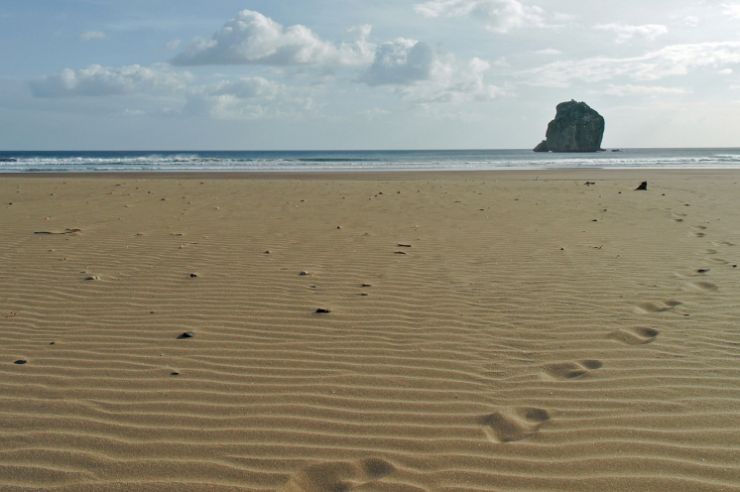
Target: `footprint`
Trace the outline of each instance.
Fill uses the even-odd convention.
[[[608,338],[617,340],[629,345],[642,345],[654,342],[660,332],[657,330],[652,328],[638,327],[639,328],[621,329],[609,334]]]
[[[505,443],[523,440],[536,434],[539,430],[541,426],[551,418],[547,411],[539,408],[517,408],[498,411],[490,415],[485,416],[481,419],[481,423],[484,427],[484,431],[491,441],[498,443]]]
[[[377,458],[370,458],[358,461],[327,462],[311,465],[301,470],[294,476],[279,490],[283,492],[346,492],[370,485],[381,480],[396,471],[394,465],[387,461]]]
[[[635,308],[635,311],[639,314],[660,313],[670,311],[678,306],[682,305],[682,302],[675,300],[668,300],[661,303],[654,303],[650,302],[638,304]]]
[[[585,361],[573,362],[565,362],[552,364],[545,366],[544,370],[545,374],[551,378],[560,380],[567,379],[571,380],[581,378],[593,370],[600,369],[603,365],[602,361],[594,360],[583,360]]]
[[[704,281],[697,282],[687,282],[684,284],[687,289],[704,291],[715,292],[719,290],[718,286],[710,282]]]

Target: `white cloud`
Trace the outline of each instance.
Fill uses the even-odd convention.
[[[534,54],[544,56],[558,56],[563,54],[564,53],[560,50],[552,48],[546,48],[540,50],[534,51]]]
[[[79,39],[86,42],[93,41],[104,40],[107,36],[105,32],[99,31],[85,31],[80,34]]]
[[[167,50],[171,51],[175,51],[180,47],[182,43],[180,39],[174,39],[167,42],[165,46]]]
[[[579,60],[556,61],[521,73],[527,80],[530,85],[553,87],[568,87],[574,82],[597,82],[620,77],[625,77],[641,81],[650,81],[672,76],[686,75],[693,70],[703,68],[725,68],[729,65],[740,63],[740,42],[710,42],[704,43],[672,45],[639,56],[622,58],[596,57]]]
[[[737,19],[740,19],[740,3],[722,3],[722,10],[724,15]]]
[[[635,38],[643,38],[652,41],[660,36],[668,33],[667,26],[656,24],[634,25],[624,24],[611,23],[596,25],[594,29],[613,33],[616,36],[615,41],[620,44],[628,42]]]
[[[520,0],[429,0],[415,5],[415,10],[424,16],[433,18],[440,17],[456,17],[469,16],[482,20],[488,30],[499,33],[505,33],[518,28],[543,27],[547,26],[545,12],[541,7],[530,5]]]
[[[701,20],[699,17],[691,15],[683,17],[683,24],[688,27],[693,28],[697,27],[700,24]]]
[[[674,95],[682,95],[690,93],[685,89],[681,88],[658,86],[636,85],[627,84],[625,85],[609,85],[603,92],[608,95],[621,97],[632,96],[651,96]]]
[[[360,79],[371,86],[394,86],[404,99],[416,103],[458,103],[474,100],[490,100],[500,95],[503,91],[498,87],[487,82],[486,77],[492,66],[489,62],[475,58],[466,63],[458,61],[453,55],[439,56],[425,43],[410,39],[401,38],[380,45],[377,49],[374,62]]]
[[[506,91],[500,87],[488,82],[486,77],[492,66],[489,62],[476,57],[466,62],[462,62],[450,55],[443,58],[437,58],[432,66],[430,76],[427,80],[401,88],[401,93],[405,99],[418,104],[461,104],[473,101],[489,101],[503,95]]]
[[[435,56],[430,46],[425,43],[405,38],[399,38],[393,41],[381,44],[376,50],[373,62],[361,79],[369,85],[402,85],[428,79],[431,73],[432,66],[435,60]]]
[[[374,47],[366,40],[370,33],[370,26],[364,26],[355,30],[358,36],[354,42],[337,45],[320,39],[313,31],[302,25],[295,25],[286,28],[258,12],[243,9],[234,19],[229,21],[209,39],[200,39],[195,41],[182,53],[175,57],[173,63],[179,65],[229,65],[254,64],[277,65],[360,65],[368,63],[372,58]]]
[[[213,119],[226,120],[249,120],[290,116],[298,117],[311,111],[314,105],[313,101],[310,97],[298,95],[295,91],[281,84],[259,77],[245,77],[240,79],[224,81],[212,86],[199,88],[190,94],[181,114],[189,116],[205,116]]]
[[[86,68],[76,70],[68,68],[57,74],[30,82],[31,93],[36,97],[52,98],[57,97],[90,96],[112,96],[146,92],[169,91],[183,89],[191,76],[187,73],[176,72],[164,65],[155,65],[147,67],[136,65],[117,67],[107,67],[99,65],[92,65]]]

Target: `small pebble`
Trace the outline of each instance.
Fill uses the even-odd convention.
[[[175,371],[174,371],[170,373],[170,376],[179,376],[180,374],[179,372]]]
[[[395,254],[400,255],[407,255],[407,253],[402,251],[396,251]]]
[[[23,365],[27,364],[27,360],[21,359],[14,361],[14,364],[19,365]]]
[[[697,270],[697,273],[703,274],[707,273],[711,271],[709,268],[702,268]]]
[[[307,271],[301,271],[299,274],[299,276],[308,276],[311,274]]]
[[[269,250],[267,250],[263,253],[268,255],[271,254],[271,251]]]
[[[366,288],[372,287],[372,284],[367,283],[363,283],[361,286],[361,287]]]
[[[332,312],[328,309],[324,308],[319,308],[314,312],[317,314],[328,314]]]
[[[191,273],[189,274],[190,278],[198,278],[199,276],[199,274],[197,273]]]
[[[189,339],[194,337],[196,335],[192,332],[184,332],[178,336],[177,339]]]

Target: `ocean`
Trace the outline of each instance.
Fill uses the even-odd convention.
[[[623,149],[592,154],[538,154],[528,150],[419,150],[397,151],[120,151],[110,152],[88,151],[35,152],[31,151],[0,151],[0,173],[89,172],[341,172],[404,171],[542,170],[557,169],[740,169],[740,148],[700,149]]]

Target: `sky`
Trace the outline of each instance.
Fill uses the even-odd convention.
[[[0,150],[210,150],[531,148],[541,140],[559,102],[575,99],[586,102],[606,117],[605,147],[740,147],[740,1],[734,0],[371,0],[1,0],[0,23]]]

